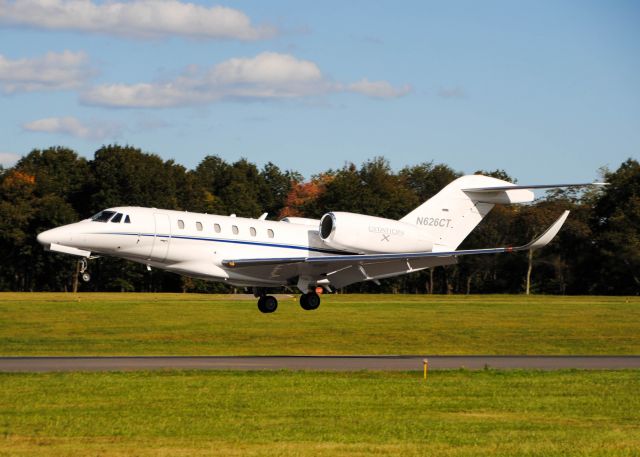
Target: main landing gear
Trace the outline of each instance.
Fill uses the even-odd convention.
[[[266,295],[258,298],[258,309],[263,313],[271,313],[277,310],[278,302],[274,296]]]
[[[320,305],[320,296],[315,292],[309,292],[300,296],[300,303],[301,307],[305,310],[313,310],[317,309]]]
[[[277,299],[273,296],[269,295],[266,295],[265,291],[260,289],[254,289],[254,296],[258,297],[258,309],[263,313],[272,313],[277,310],[278,303]]]
[[[278,308],[278,301],[274,296],[266,295],[266,293],[263,289],[255,288],[254,291],[254,296],[258,298],[258,309],[263,313],[273,313]],[[300,296],[300,305],[305,310],[316,310],[320,305],[320,297],[316,292],[312,291]]]

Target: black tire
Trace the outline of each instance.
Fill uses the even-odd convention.
[[[262,296],[258,298],[258,302],[257,303],[259,311],[263,313],[267,313],[266,309],[264,306],[264,296]]]
[[[313,310],[317,309],[320,305],[320,297],[316,292],[311,292],[306,294],[302,294],[300,297],[300,303],[301,307],[305,310]]]
[[[299,301],[300,305],[304,310],[308,310],[308,299],[307,294],[302,294],[300,297]]]
[[[259,298],[258,303],[258,309],[263,313],[271,313],[276,311],[278,304],[277,299],[272,296],[264,296]]]

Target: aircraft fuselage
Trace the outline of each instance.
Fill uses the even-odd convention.
[[[37,239],[52,251],[64,252],[59,246],[74,248],[95,255],[118,257],[174,272],[204,279],[221,281],[236,285],[265,286],[280,286],[288,284],[287,280],[275,276],[269,278],[248,276],[224,267],[222,260],[232,258],[268,258],[307,257],[339,254],[344,251],[327,248],[319,237],[317,226],[275,221],[138,207],[115,207],[104,211],[115,212],[110,221],[102,222],[89,219],[52,229],[40,234]],[[115,223],[116,214],[122,214]]]

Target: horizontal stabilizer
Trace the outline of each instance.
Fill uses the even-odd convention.
[[[597,186],[604,186],[608,184],[606,183],[592,182],[594,183],[585,183],[563,184],[552,184],[530,185],[521,185],[499,186],[488,187],[472,188],[467,188],[461,189],[465,192],[494,192],[498,191],[521,190],[539,189],[562,188],[578,187]]]

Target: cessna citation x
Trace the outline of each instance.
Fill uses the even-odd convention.
[[[81,272],[84,280],[88,281],[87,260],[100,256],[119,257],[187,276],[253,288],[260,312],[271,313],[277,309],[277,298],[266,294],[266,287],[295,286],[301,291],[300,304],[305,311],[319,308],[320,298],[316,291],[320,287],[329,291],[362,281],[374,281],[443,265],[455,264],[458,256],[514,252],[541,248],[554,239],[570,212],[566,211],[539,237],[524,246],[461,250],[455,250],[496,204],[524,203],[534,200],[532,189],[583,186],[592,184],[570,184],[522,186],[482,175],[466,175],[455,180],[430,199],[399,220],[393,220],[345,212],[328,212],[319,220],[291,217],[278,221],[268,221],[265,214],[255,219],[138,207],[115,207],[104,210],[89,219],[52,229],[39,234],[38,241],[48,250],[82,257]]]

